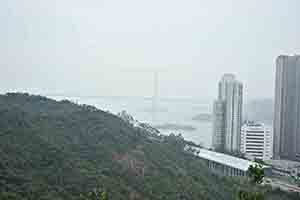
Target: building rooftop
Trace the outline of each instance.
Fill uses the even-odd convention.
[[[242,126],[242,128],[253,129],[260,129],[264,128],[272,130],[273,127],[267,124],[261,123],[262,122],[249,121],[245,121]]]
[[[277,57],[300,57],[300,54],[297,54],[293,53],[295,54],[284,55],[280,55]]]
[[[248,121],[245,121],[243,125],[245,126],[252,127],[262,127],[265,125],[263,123],[252,121],[246,120]]]
[[[235,75],[234,74],[226,73],[222,76],[222,80],[225,81],[234,81],[235,79]]]
[[[225,154],[207,150],[206,149],[198,148],[195,147],[199,152],[198,156],[204,159],[209,160],[234,168],[239,169],[243,171],[247,171],[250,165],[253,165],[258,164],[258,163],[250,161],[236,157]],[[266,168],[269,166],[264,166],[262,167]]]

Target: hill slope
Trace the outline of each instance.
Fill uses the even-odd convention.
[[[166,137],[151,135],[139,128],[135,128],[118,117],[86,105],[77,105],[68,101],[62,101],[58,102],[44,97],[25,94],[8,94],[0,96],[0,197],[8,196],[12,199],[18,199],[22,197],[29,199],[77,199],[79,195],[97,187],[105,188],[112,199],[147,199],[151,200],[162,199],[233,199],[238,189],[247,186],[236,181],[215,176],[211,174],[201,161],[182,151],[185,142],[182,138],[173,135]],[[290,199],[286,194],[269,192],[270,199]]]

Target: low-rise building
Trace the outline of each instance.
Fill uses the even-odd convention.
[[[241,131],[241,147],[240,151],[245,154],[246,157],[254,158],[266,161],[264,160],[269,160],[272,158],[273,152],[273,137],[272,128],[261,123],[257,123],[248,121],[242,126]]]
[[[185,149],[191,149],[191,148],[195,151],[189,151],[192,152],[206,163],[209,168],[213,172],[220,175],[229,176],[247,176],[248,170],[251,165],[255,166],[254,165],[258,164],[258,163],[240,158],[221,153],[216,152],[207,150],[202,148],[190,147],[189,145],[189,147]],[[263,165],[262,166],[263,168],[266,176],[270,176],[271,174],[271,168],[267,166]]]

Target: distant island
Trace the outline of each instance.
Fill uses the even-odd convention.
[[[205,113],[201,113],[203,114],[199,114],[193,117],[192,120],[197,121],[202,121],[209,122],[213,119],[212,118],[211,114]]]
[[[165,130],[176,130],[191,131],[196,130],[196,128],[190,125],[183,125],[179,124],[165,123],[167,124],[163,124],[154,126],[156,129]]]

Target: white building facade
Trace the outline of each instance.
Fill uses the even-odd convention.
[[[213,146],[215,150],[222,149],[227,152],[236,152],[240,151],[240,135],[242,120],[242,115],[243,93],[243,86],[241,82],[237,81],[233,74],[224,74],[222,78],[219,83],[218,99],[214,103],[213,118]]]
[[[223,176],[247,176],[248,172],[248,170],[251,165],[254,166],[258,163],[244,159],[243,159],[225,154],[207,150],[202,148],[194,147],[190,146],[186,146],[184,150],[188,150],[194,149],[193,154],[203,160],[204,162],[213,173]],[[269,176],[272,174],[271,169],[269,166],[262,165],[263,169],[265,173],[265,176]]]
[[[241,131],[241,147],[240,151],[246,155],[247,157],[260,159],[263,160],[270,160],[273,156],[273,137],[272,128],[261,123],[247,122],[242,126]]]

